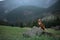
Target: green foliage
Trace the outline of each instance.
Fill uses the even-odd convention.
[[[9,25],[9,23],[2,20],[0,20],[0,25]]]
[[[21,29],[22,28],[24,27],[24,26],[22,22],[20,24]]]
[[[60,25],[60,18],[56,16],[48,16],[44,18],[43,17],[43,21],[47,28],[48,27]]]

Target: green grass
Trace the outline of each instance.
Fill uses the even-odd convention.
[[[51,33],[60,35],[60,30],[55,30],[50,28],[49,27],[46,31]]]
[[[22,34],[25,31],[31,28],[19,28],[20,27],[0,26],[0,40],[60,40],[60,38],[58,37],[49,36],[49,35],[42,35],[39,38],[38,36],[32,37],[32,38],[25,38],[22,36]],[[55,33],[55,32],[58,34],[60,33],[58,31],[54,31],[52,30],[52,33]],[[48,29],[49,32],[51,32],[51,29]],[[57,32],[58,32],[58,33]]]

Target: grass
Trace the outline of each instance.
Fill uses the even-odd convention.
[[[50,35],[44,35],[44,34],[39,37],[37,36],[30,38],[24,38],[22,35],[23,32],[31,28],[22,28],[16,27],[4,26],[0,26],[0,40],[60,40],[60,38],[58,37],[48,36]],[[49,33],[50,31],[52,33],[59,34],[60,36],[60,32],[58,31],[56,31],[52,29],[47,29]]]
[[[55,30],[50,28],[49,27],[46,31],[51,33],[60,35],[60,30]]]

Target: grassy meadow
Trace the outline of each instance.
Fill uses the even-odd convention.
[[[46,32],[49,32],[57,35],[53,36],[45,35],[44,34],[39,37],[37,36],[30,38],[24,38],[22,35],[23,32],[30,29],[31,28],[22,28],[16,27],[4,26],[0,26],[0,40],[60,40],[60,35],[59,37],[60,33],[60,30],[58,30],[50,29],[51,28],[47,29],[48,31]]]

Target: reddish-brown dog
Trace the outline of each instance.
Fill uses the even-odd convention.
[[[45,25],[43,24],[41,19],[38,19],[38,23],[39,27],[41,27],[44,31],[45,29]]]

